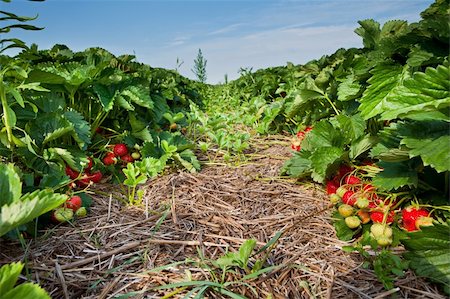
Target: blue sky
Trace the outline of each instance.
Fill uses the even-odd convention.
[[[14,31],[2,38],[17,37],[29,43],[37,43],[40,49],[47,49],[56,44],[64,44],[77,51],[96,46],[104,48],[116,55],[135,54],[138,61],[157,67],[176,69],[177,59],[183,62],[179,68],[181,74],[191,78],[195,77],[191,70],[199,47],[207,61],[208,83],[222,82],[226,73],[231,80],[237,78],[240,67],[256,69],[284,65],[288,62],[300,64],[334,52],[339,48],[362,47],[361,39],[352,31],[359,26],[356,21],[371,18],[382,23],[391,19],[400,19],[414,22],[419,20],[421,12],[434,2],[430,0],[278,0],[267,1],[263,0],[186,0],[182,1],[168,0],[50,0],[43,2],[31,2],[23,0],[12,0],[11,3],[0,2],[0,9],[22,15],[32,16],[38,14],[38,18],[32,25],[46,27],[43,31],[26,32]]]

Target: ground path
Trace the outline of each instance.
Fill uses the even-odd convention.
[[[278,266],[256,278],[246,280],[247,285],[238,284],[228,287],[230,291],[252,298],[388,298],[395,292],[398,298],[443,298],[435,288],[410,273],[396,282],[396,288],[391,292],[386,292],[372,271],[361,268],[362,261],[358,254],[345,253],[341,249],[345,244],[336,238],[330,219],[331,211],[328,200],[320,186],[311,183],[303,184],[279,176],[281,166],[290,155],[287,136],[270,136],[263,139],[254,140],[246,160],[226,164],[212,151],[209,157],[203,156],[204,168],[198,173],[177,172],[163,176],[149,182],[145,187],[143,207],[126,207],[115,198],[122,196],[111,185],[98,186],[89,217],[77,221],[71,226],[66,224],[56,227],[41,238],[29,242],[25,252],[19,244],[13,242],[1,244],[0,262],[22,259],[26,256],[32,278],[46,288],[54,298],[166,298],[182,298],[190,291],[181,287],[168,290],[150,290],[156,286],[187,280],[213,280],[211,273],[194,261],[204,260],[211,267],[210,260],[215,260],[228,251],[235,252],[244,241],[251,238],[257,239],[257,249],[262,247],[278,232],[284,233],[267,253],[265,267]],[[246,274],[239,270],[226,275],[227,282],[240,280]],[[206,298],[229,298],[210,291]],[[251,257],[250,266],[256,260]],[[264,257],[264,252],[256,257]]]

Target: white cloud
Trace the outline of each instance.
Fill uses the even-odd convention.
[[[223,34],[232,32],[239,28],[240,27],[244,25],[244,23],[236,23],[224,27],[220,29],[213,31],[207,34],[208,35],[210,36]]]

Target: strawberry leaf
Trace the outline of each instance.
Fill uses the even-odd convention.
[[[378,115],[384,112],[386,108],[384,107],[387,100],[395,90],[397,88],[402,85],[404,79],[409,76],[409,70],[408,66],[405,66],[380,64],[371,71],[372,77],[367,81],[370,85],[364,92],[360,102],[361,104],[359,108],[361,114],[366,120],[370,118]]]
[[[342,157],[345,152],[342,148],[334,147],[322,147],[314,151],[310,157],[312,169],[312,176],[313,180],[319,183],[323,183],[327,175],[327,170],[330,169],[330,165],[334,164],[340,161]]]
[[[407,160],[406,162],[381,162],[376,164],[383,169],[383,170],[374,177],[372,182],[374,186],[382,190],[386,190],[388,191],[397,189],[403,187],[403,186],[416,187],[418,186],[418,176],[416,170],[410,167],[410,165]]]
[[[72,126],[74,130],[72,135],[75,140],[80,148],[81,149],[86,149],[91,142],[91,130],[90,125],[83,117],[80,113],[74,110],[71,110],[64,113],[64,117]]]
[[[19,176],[15,170],[13,164],[0,164],[0,207],[6,204],[10,204],[19,200],[22,190],[22,184],[20,180]]]
[[[450,295],[450,251],[448,250],[450,247],[450,237],[449,232],[450,219],[444,224],[435,224],[434,226],[422,227],[420,231],[409,233],[410,238],[402,240],[402,242],[408,251],[403,256],[410,261],[410,266],[418,276],[426,277],[434,281],[443,285],[446,293]]]
[[[408,118],[418,120],[429,119],[429,113],[434,112],[433,116],[437,116],[436,110],[439,110],[441,115],[439,119],[450,121],[450,117],[447,111],[450,106],[450,71],[449,67],[445,67],[441,65],[436,68],[428,67],[425,72],[418,72],[414,73],[413,77],[409,78],[404,81],[404,86],[393,91],[391,96],[383,103],[382,119],[389,120],[397,118]],[[425,112],[424,116],[421,115]]]
[[[10,263],[12,264],[7,264],[3,265],[0,269],[0,294],[5,294],[13,288],[17,281],[22,271],[24,265],[21,263]]]
[[[0,237],[9,231],[32,220],[37,217],[51,210],[56,208],[66,201],[68,195],[54,193],[49,188],[44,190],[37,190],[31,193],[28,193],[22,196],[19,200],[7,205],[2,205],[0,212]]]

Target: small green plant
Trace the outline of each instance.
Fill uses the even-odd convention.
[[[282,234],[282,232],[278,232],[268,243],[255,253],[254,252],[257,242],[253,239],[246,240],[236,252],[228,252],[221,257],[215,260],[206,260],[199,249],[200,260],[196,262],[188,260],[184,263],[195,263],[200,267],[208,272],[211,280],[203,280],[199,281],[193,280],[190,271],[186,269],[186,281],[164,285],[153,288],[155,290],[176,289],[164,298],[169,298],[190,288],[189,292],[182,298],[190,298],[195,295],[195,298],[201,298],[208,292],[225,295],[231,298],[240,299],[247,298],[230,290],[235,285],[244,285],[254,294],[255,298],[259,297],[258,293],[255,288],[251,287],[247,282],[257,278],[264,274],[277,269],[282,266],[274,265],[264,267],[269,254]],[[253,263],[250,262],[251,257],[261,253],[265,252],[263,258],[257,260]],[[229,278],[233,275],[242,277],[237,279]],[[174,266],[172,264],[165,267]],[[246,274],[241,274],[241,270]]]
[[[198,52],[196,59],[194,61],[194,67],[192,70],[192,71],[196,76],[199,82],[205,83],[207,79],[206,69],[207,61],[204,57],[202,53],[201,49],[199,49]]]

